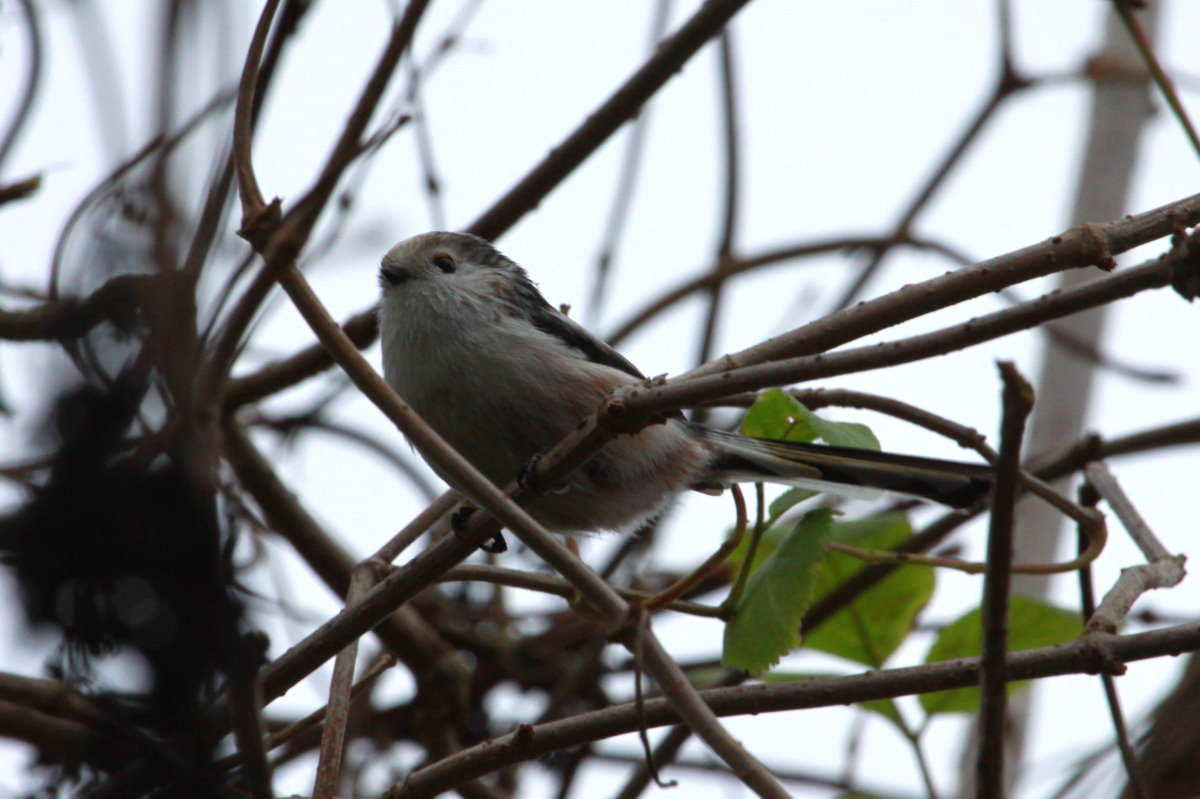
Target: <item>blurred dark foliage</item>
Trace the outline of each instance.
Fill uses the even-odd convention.
[[[255,669],[263,654],[261,638],[244,633],[244,612],[231,565],[232,531],[222,529],[214,490],[169,452],[131,435],[150,382],[143,370],[130,367],[105,387],[91,383],[66,392],[57,401],[47,426],[59,444],[45,482],[32,488],[30,501],[0,523],[0,550],[16,575],[28,620],[38,629],[57,632],[63,642],[50,671],[81,689],[92,682],[99,659],[112,659],[118,667],[139,655],[148,675],[144,692],[118,697],[99,690],[86,691],[111,719],[114,735],[88,764],[59,764],[67,776],[83,774],[95,789],[112,773],[136,765],[154,775],[130,795],[154,795],[170,784],[169,795],[211,796],[220,794],[221,777],[212,765],[214,747],[221,736],[224,716],[212,712],[223,675]]]

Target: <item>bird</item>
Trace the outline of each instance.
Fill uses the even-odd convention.
[[[433,429],[494,484],[505,485],[566,436],[613,391],[647,379],[625,356],[547,302],[524,269],[481,237],[459,232],[428,232],[400,241],[383,256],[379,272],[379,323],[384,379]],[[662,513],[675,496],[690,489],[712,494],[739,482],[773,482],[850,495],[886,491],[930,500],[955,508],[969,507],[988,494],[994,474],[989,466],[870,450],[754,438],[695,424],[679,414],[634,433],[615,437],[557,487],[536,497],[528,511],[548,530],[559,533],[629,532]],[[469,496],[435,461],[425,460],[448,484]]]

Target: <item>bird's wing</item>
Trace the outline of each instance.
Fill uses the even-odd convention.
[[[563,314],[548,303],[537,288],[525,275],[519,275],[517,290],[523,301],[520,307],[526,310],[532,309],[532,322],[542,332],[559,340],[566,346],[575,350],[586,360],[612,367],[639,379],[646,378],[636,366],[605,342]]]

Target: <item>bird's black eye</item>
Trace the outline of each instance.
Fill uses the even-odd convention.
[[[454,260],[450,255],[443,253],[439,253],[432,258],[432,263],[445,273],[453,273],[456,269],[456,264]]]

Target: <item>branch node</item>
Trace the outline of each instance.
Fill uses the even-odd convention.
[[[1087,674],[1106,674],[1114,676],[1121,676],[1126,672],[1127,668],[1125,663],[1119,659],[1108,644],[1108,638],[1112,634],[1108,631],[1090,630],[1081,637],[1092,657],[1087,667]]]
[[[257,251],[264,252],[266,245],[266,241],[271,232],[277,228],[282,218],[280,197],[275,197],[269,204],[246,208],[238,235],[252,244]]]
[[[1096,226],[1089,223],[1083,223],[1078,228],[1091,239],[1097,250],[1095,265],[1104,271],[1110,272],[1116,269],[1117,265],[1116,261],[1112,254],[1111,249],[1107,235],[1101,232]]]

